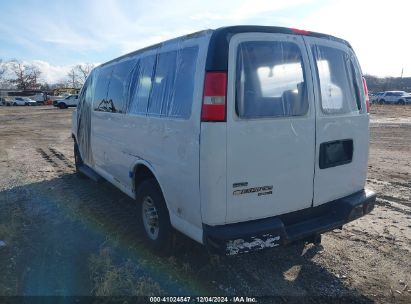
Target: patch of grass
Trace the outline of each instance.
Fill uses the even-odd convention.
[[[165,294],[158,283],[149,278],[142,275],[139,267],[130,260],[124,262],[117,265],[113,260],[110,248],[102,248],[99,253],[90,257],[89,264],[93,285],[92,294],[98,296],[157,296],[161,294]]]

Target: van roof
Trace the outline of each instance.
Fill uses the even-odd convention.
[[[228,50],[230,39],[235,34],[251,32],[268,33],[279,33],[295,35],[303,35],[337,41],[347,45],[347,46],[351,48],[351,46],[347,41],[330,35],[315,32],[283,27],[267,26],[245,25],[241,25],[239,26],[232,26],[219,28],[213,31],[209,46],[206,68],[207,71],[223,71],[227,70],[228,64]]]
[[[333,36],[321,33],[302,30],[291,28],[271,26],[243,25],[236,26],[223,27],[213,30],[209,29],[174,38],[166,41],[137,50],[114,59],[100,65],[100,67],[107,65],[114,62],[119,61],[125,58],[133,56],[149,50],[159,48],[164,45],[183,40],[191,39],[206,35],[211,35],[207,58],[206,69],[208,71],[223,71],[227,70],[228,62],[228,50],[230,39],[235,34],[251,32],[270,33],[280,33],[296,35],[303,35],[337,41],[347,45],[351,48],[351,46],[347,41]]]

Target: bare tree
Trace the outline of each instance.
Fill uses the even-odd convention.
[[[68,86],[75,88],[77,88],[81,86],[79,81],[79,77],[78,72],[77,72],[75,67],[74,67],[68,72],[67,77],[68,75],[68,80],[67,82]]]
[[[0,59],[0,83],[3,79],[4,75],[5,75],[7,66],[4,64],[2,59]]]
[[[95,66],[94,64],[86,63],[85,64],[81,64],[77,66],[78,70],[80,71],[82,76],[82,79],[83,85],[86,80],[88,76],[94,68]]]
[[[88,76],[91,72],[92,70],[95,66],[94,64],[86,63],[84,64],[80,64],[75,67],[78,72],[79,76],[79,80],[82,86],[84,84]]]
[[[9,81],[17,86],[17,88],[22,90],[29,89],[37,89],[40,85],[39,80],[41,73],[38,67],[34,66],[35,65],[26,64],[18,60],[13,60],[10,62],[11,66],[11,70],[15,77]]]
[[[80,88],[85,82],[88,76],[91,72],[95,65],[88,63],[84,64],[79,64],[75,66],[69,71],[67,75],[68,79],[67,82],[68,86],[75,88]]]
[[[2,61],[4,60],[0,59],[0,88],[4,88],[8,86],[8,83],[5,78],[7,71],[7,64]]]

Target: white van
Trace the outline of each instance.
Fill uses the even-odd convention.
[[[376,197],[374,193],[364,189],[367,172],[369,133],[368,94],[354,51],[346,41],[328,35],[286,28],[257,26],[234,26],[196,33],[161,43],[112,60],[94,69],[80,93],[78,108],[73,114],[73,132],[76,166],[78,171],[94,178],[102,177],[136,200],[140,210],[139,220],[148,245],[161,253],[168,252],[172,245],[174,228],[212,250],[231,255],[290,243],[297,240],[320,241],[320,235],[368,213],[373,209]]]

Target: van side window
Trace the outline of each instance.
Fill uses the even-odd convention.
[[[111,111],[115,113],[123,113],[125,106],[128,93],[128,87],[130,75],[133,68],[136,60],[129,60],[116,64],[112,73],[110,81],[109,86],[108,94],[106,99],[111,107]]]
[[[307,91],[305,87],[305,78],[303,68],[303,62],[301,52],[297,44],[291,42],[259,41],[250,41],[239,44],[237,52],[236,93],[236,110],[239,117],[244,118],[278,117],[299,116],[306,114],[308,110],[308,106]]]
[[[165,115],[167,112],[167,107],[168,103],[172,100],[174,91],[174,85],[176,70],[176,63],[177,51],[172,51],[159,54],[157,60],[155,74],[153,82],[153,86],[149,102],[148,114],[155,115]]]
[[[198,53],[198,47],[187,47],[178,52],[177,59],[177,73],[174,86],[175,90],[173,98],[167,107],[168,116],[183,118],[188,118],[190,117],[193,100],[193,95],[194,89],[196,65]]]
[[[152,55],[143,58],[139,60],[136,70],[136,74],[131,85],[134,86],[134,95],[129,105],[128,112],[132,114],[146,114],[148,105],[149,96],[151,91],[152,85],[152,80],[154,72],[154,68],[156,59],[156,55]]]
[[[342,50],[330,47],[320,46],[314,46],[313,49],[320,85],[321,97],[321,103],[323,112],[327,114],[338,114],[358,112],[361,107],[361,102],[357,99],[359,98],[358,89],[358,79],[352,72],[352,63],[348,54]]]
[[[194,85],[194,81],[198,51],[198,47],[187,47],[179,50],[161,53],[157,57],[157,61],[155,67],[155,73],[152,79],[152,88],[149,100],[148,111],[149,115],[170,117],[183,118],[190,118],[191,110],[193,99]]]
[[[94,102],[94,107],[95,111],[112,112],[113,106],[112,102],[107,100],[107,96],[110,79],[113,69],[112,65],[107,67],[103,67],[97,74],[97,78],[95,91]]]

